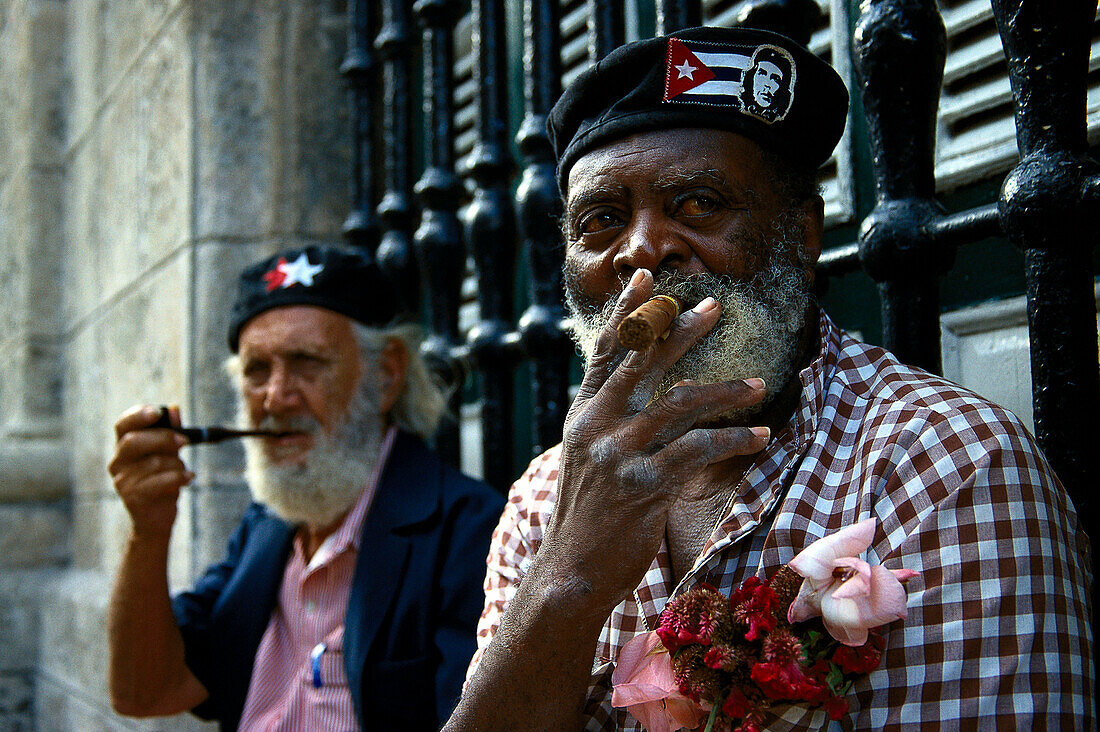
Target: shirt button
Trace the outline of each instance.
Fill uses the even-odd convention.
[[[314,600],[310,600],[305,603],[305,608],[306,612],[310,613],[314,613],[317,609],[317,604]]]

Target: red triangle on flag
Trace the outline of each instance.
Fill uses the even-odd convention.
[[[690,49],[682,42],[675,38],[668,38],[668,47],[666,73],[665,96],[666,101],[705,82],[715,78],[715,73],[700,61]]]

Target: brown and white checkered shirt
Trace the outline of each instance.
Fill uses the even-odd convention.
[[[610,676],[620,648],[636,634],[652,629],[668,599],[705,580],[727,593],[750,575],[769,576],[812,541],[865,518],[876,517],[879,525],[867,561],[922,572],[907,584],[908,618],[886,626],[887,654],[879,669],[859,681],[848,696],[850,711],[839,727],[863,730],[970,727],[979,723],[1001,729],[1090,728],[1094,690],[1089,589],[1092,577],[1088,543],[1071,502],[1033,440],[1015,416],[957,385],[899,363],[888,351],[856,342],[821,314],[821,355],[800,374],[803,388],[799,409],[743,478],[735,499],[690,571],[674,588],[666,545],[661,548],[631,599],[616,607],[600,634],[587,706],[587,730],[640,730],[640,725],[623,710],[610,707]],[[556,495],[560,445],[537,457],[511,490],[509,501],[492,539],[485,585],[486,603],[478,630],[479,649],[470,666],[473,671],[541,543]],[[777,705],[768,729],[822,728],[826,714],[794,705]]]

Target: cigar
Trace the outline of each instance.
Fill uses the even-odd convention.
[[[184,436],[190,444],[207,443],[214,443],[229,439],[248,437],[284,437],[303,433],[299,431],[243,430],[217,426],[193,427],[178,427],[171,424],[168,407],[162,405],[159,418],[149,427],[154,428],[166,428]]]
[[[669,295],[657,295],[641,305],[628,315],[618,326],[617,333],[621,345],[632,350],[646,350],[660,337],[664,335],[673,321],[681,313],[681,303]]]

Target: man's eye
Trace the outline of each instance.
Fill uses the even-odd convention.
[[[713,213],[719,206],[718,200],[708,196],[694,195],[684,199],[679,206],[680,213],[687,216],[699,216]]]
[[[270,370],[268,366],[264,364],[246,364],[242,370],[242,375],[247,382],[253,385],[263,383],[268,377]]]
[[[596,210],[580,217],[575,230],[578,235],[594,234],[621,225],[622,220],[615,212],[607,210]]]

